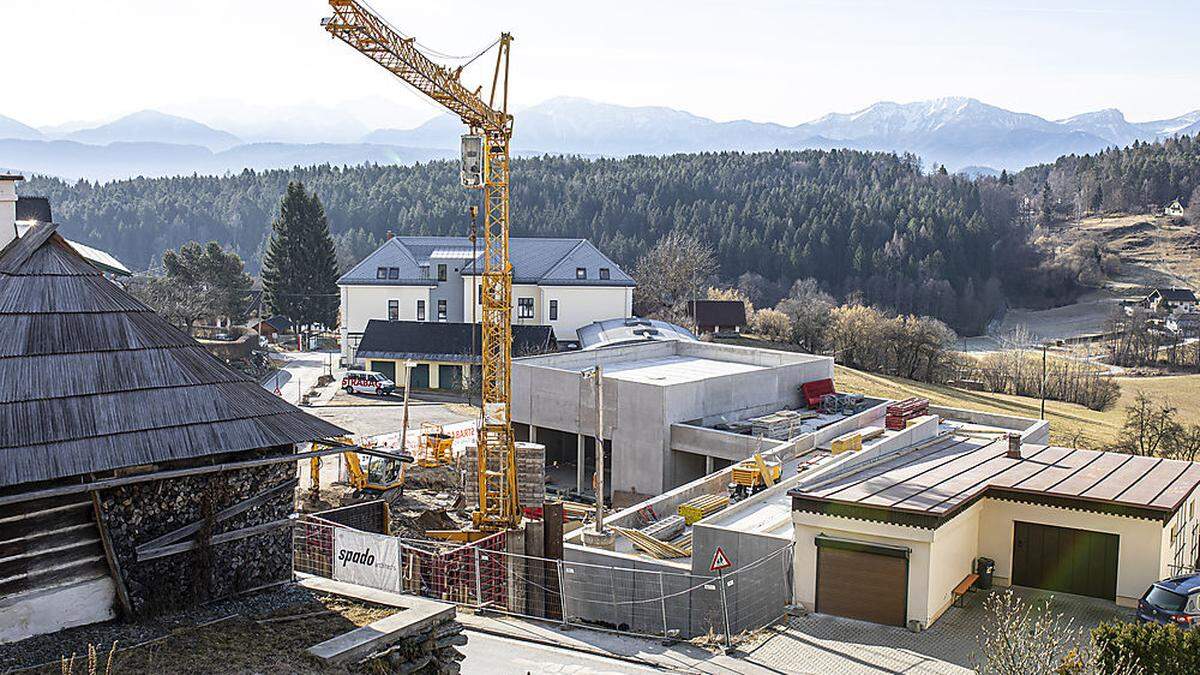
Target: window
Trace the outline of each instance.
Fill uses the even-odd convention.
[[[428,265],[420,265],[420,274],[422,279],[430,279],[429,267]]]
[[[549,300],[549,320],[554,321],[558,319],[558,300]]]
[[[534,307],[533,298],[523,297],[518,299],[518,319],[530,319],[534,318]]]
[[[582,267],[578,267],[576,270],[576,279],[587,279],[587,272],[586,268]]]
[[[377,267],[377,279],[387,279],[387,267]]]
[[[388,280],[394,280],[399,279],[399,271],[398,267],[388,267]]]
[[[438,281],[447,281],[447,264],[437,264],[437,277]]]
[[[399,300],[393,299],[388,301],[387,317],[389,321],[395,321],[399,320]]]
[[[599,278],[602,280],[610,280],[610,269],[605,267],[601,267],[603,268],[599,268]]]
[[[437,301],[437,316],[439,321],[447,321],[447,300],[442,299]]]
[[[417,300],[416,311],[416,321],[426,321],[425,310],[425,300]]]
[[[482,305],[482,283],[477,286],[477,293],[476,297],[478,305]]]

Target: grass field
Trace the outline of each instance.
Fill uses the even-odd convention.
[[[1069,443],[1094,447],[1115,442],[1124,419],[1124,408],[1133,402],[1140,390],[1156,398],[1167,397],[1179,410],[1179,417],[1183,422],[1200,424],[1200,375],[1145,378],[1116,378],[1121,386],[1121,396],[1117,404],[1107,411],[1094,411],[1080,405],[1051,401],[1046,402],[1046,415],[1051,424],[1052,442]],[[837,366],[835,377],[838,390],[892,398],[918,396],[928,398],[933,404],[1039,418],[1040,399],[972,391],[910,381],[902,378],[872,374]]]

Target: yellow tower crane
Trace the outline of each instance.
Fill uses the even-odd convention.
[[[511,423],[511,267],[509,259],[509,166],[513,118],[508,111],[508,78],[511,35],[503,32],[494,46],[498,47],[490,94],[486,103],[480,96],[482,86],[472,91],[460,82],[463,67],[447,68],[425,55],[414,37],[403,35],[359,0],[328,0],[334,15],[321,21],[326,30],[459,117],[471,132],[462,138],[462,181],[465,187],[484,191],[483,270],[481,289],[482,318],[482,421],[477,444],[479,505],[473,515],[474,531],[459,532],[454,538],[473,539],[485,533],[516,527],[522,517],[518,500],[515,451]],[[498,470],[490,468],[489,459],[499,457]]]

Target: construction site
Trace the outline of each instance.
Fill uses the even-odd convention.
[[[118,620],[128,623],[280,588],[309,595],[251,618],[211,618],[268,641],[273,626],[318,625],[321,630],[288,635],[304,664],[323,671],[458,672],[466,639],[455,613],[508,615],[565,629],[595,629],[732,653],[790,617],[829,614],[923,633],[970,593],[1010,584],[1087,595],[1125,607],[1169,567],[1193,555],[1177,533],[1191,531],[1200,464],[1049,447],[1050,426],[1043,420],[935,406],[921,398],[886,400],[839,388],[832,356],[731,345],[700,339],[687,328],[625,316],[607,317],[578,330],[578,344],[531,355],[513,354],[513,312],[534,305],[515,302],[510,240],[510,33],[489,46],[490,87],[471,88],[361,1],[331,0],[324,30],[463,122],[460,181],[473,198],[470,256],[428,245],[430,260],[477,260],[478,351],[459,361],[416,364],[404,350],[388,351],[388,373],[358,370],[352,345],[340,381],[333,368],[292,405],[229,369],[126,292],[106,283],[48,223],[0,246],[0,272],[13,300],[0,307],[0,326],[14,335],[0,359],[0,376],[14,392],[2,397],[5,465],[0,481],[0,645]],[[1050,564],[1026,553],[1058,528],[1091,542],[1064,564],[1105,569],[1101,579],[1063,590]],[[63,355],[88,376],[48,393],[23,384],[32,368],[64,368]],[[444,366],[446,383],[475,379],[459,401],[414,394],[414,369],[426,378]],[[355,433],[342,421],[374,406],[373,433]],[[417,421],[415,408],[447,410],[454,421]],[[381,266],[375,280],[399,279],[398,267]],[[68,414],[46,408],[50,399],[70,399]],[[38,430],[20,420],[66,419]],[[588,279],[581,262],[570,282]],[[55,327],[36,336],[31,325]]]

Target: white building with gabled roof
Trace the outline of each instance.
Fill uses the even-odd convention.
[[[357,345],[369,320],[448,322],[477,322],[480,318],[479,279],[483,271],[482,246],[464,237],[422,236],[398,236],[389,239],[338,280],[341,296],[342,355],[345,362],[352,362]],[[577,342],[579,329],[599,320],[632,317],[633,279],[586,239],[510,238],[510,258],[513,268],[513,325],[550,325],[559,343]]]

